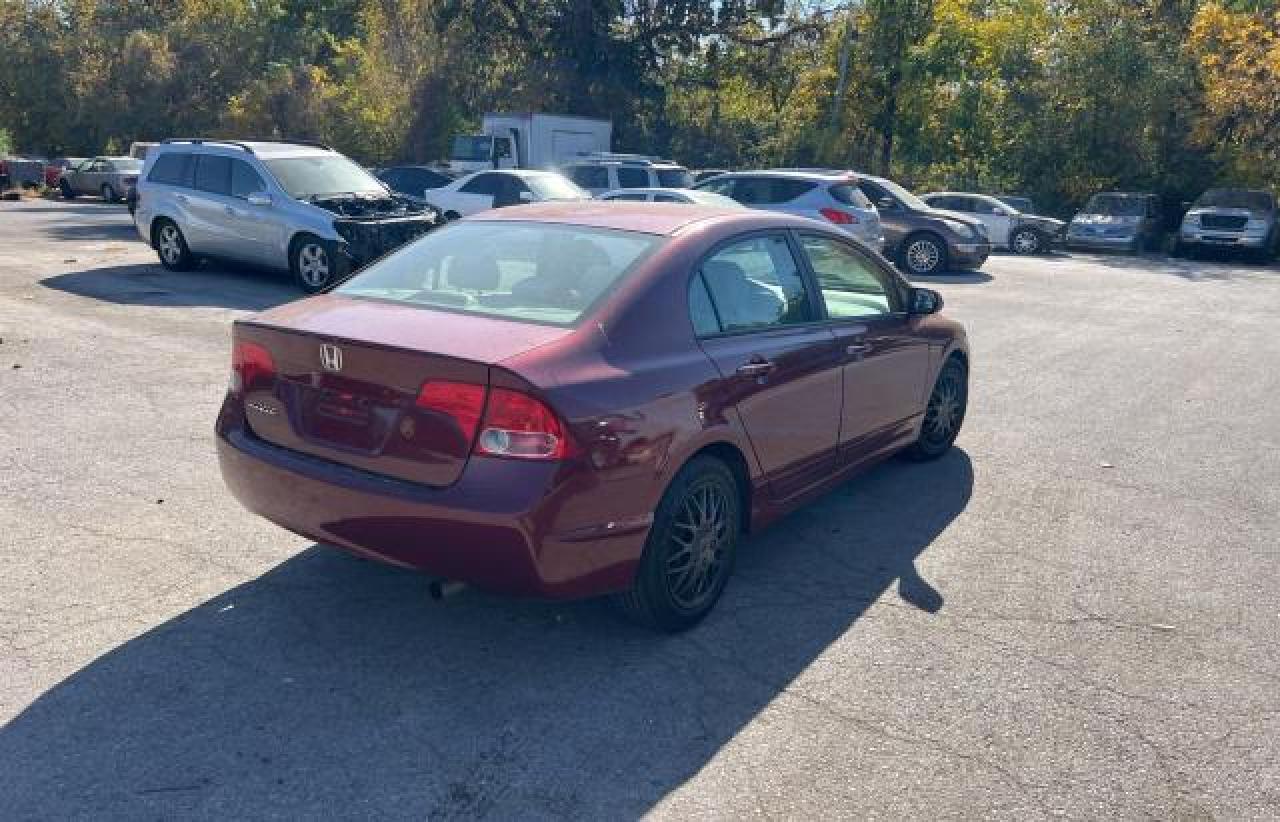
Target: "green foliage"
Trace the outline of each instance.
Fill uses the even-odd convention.
[[[693,167],[827,165],[887,173],[917,187],[1027,192],[1055,210],[1066,210],[1099,188],[1147,189],[1184,200],[1222,175],[1260,183],[1275,183],[1280,126],[1280,21],[1275,0],[848,0],[391,0],[2,0],[0,8],[0,117],[16,149],[49,154],[88,154],[132,141],[187,134],[296,136],[323,139],[367,163],[443,159],[454,134],[474,127],[486,110],[541,110],[612,118],[618,149],[670,154]]]

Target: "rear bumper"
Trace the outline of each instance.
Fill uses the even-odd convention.
[[[1113,236],[1089,235],[1080,235],[1068,234],[1066,244],[1068,248],[1076,248],[1106,250],[1127,250],[1133,248],[1137,239],[1137,235]]]
[[[446,488],[434,488],[375,475],[269,444],[246,430],[233,408],[225,408],[218,422],[217,443],[221,473],[228,488],[247,509],[299,535],[365,556],[502,594],[551,598],[580,598],[624,590],[631,585],[648,532],[648,517],[627,524],[609,523],[591,527],[561,528],[562,510],[582,508],[581,495],[606,492],[582,482],[581,476],[566,478],[560,464],[472,457],[459,481]]]

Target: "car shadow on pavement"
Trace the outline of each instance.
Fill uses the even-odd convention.
[[[40,281],[42,286],[76,295],[118,304],[180,307],[203,306],[260,311],[304,296],[293,283],[288,274],[252,268],[207,263],[191,271],[171,272],[156,264],[132,264],[75,271],[46,278]]]
[[[967,506],[975,477],[966,453],[956,450],[932,465],[890,461],[815,502],[747,543],[725,597],[705,623],[684,635],[659,635],[631,627],[600,601],[565,604],[514,601],[467,591],[442,603],[429,603],[422,577],[317,546],[108,652],[39,697],[0,732],[0,807],[7,818],[329,817],[612,818],[641,815],[695,775],[882,597],[934,614],[944,598],[918,574],[915,561]],[[830,700],[859,682],[839,682]]]
[[[1279,273],[1271,264],[1236,258],[1224,253],[1205,255],[1201,258],[1174,257],[1155,252],[1146,252],[1138,255],[1110,254],[1094,252],[1078,252],[1073,256],[1077,262],[1084,261],[1125,272],[1140,271],[1170,275],[1192,282],[1217,282],[1252,278]]]

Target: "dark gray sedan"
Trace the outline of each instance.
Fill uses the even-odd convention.
[[[85,161],[63,173],[59,181],[59,188],[64,198],[70,199],[80,195],[98,195],[108,202],[120,202],[127,198],[130,192],[136,185],[144,161],[130,157],[116,157],[100,156]]]

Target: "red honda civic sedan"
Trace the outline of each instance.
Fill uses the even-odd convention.
[[[328,292],[235,323],[231,385],[217,422],[220,463],[227,486],[248,509],[309,539],[490,591],[557,598],[617,594],[626,612],[657,629],[678,630],[694,625],[713,607],[729,579],[740,538],[896,451],[918,459],[936,458],[952,447],[966,410],[969,356],[963,327],[938,315],[943,302],[935,291],[909,286],[885,260],[827,224],[777,213],[668,204],[589,202],[511,207],[454,222],[376,262]]]

